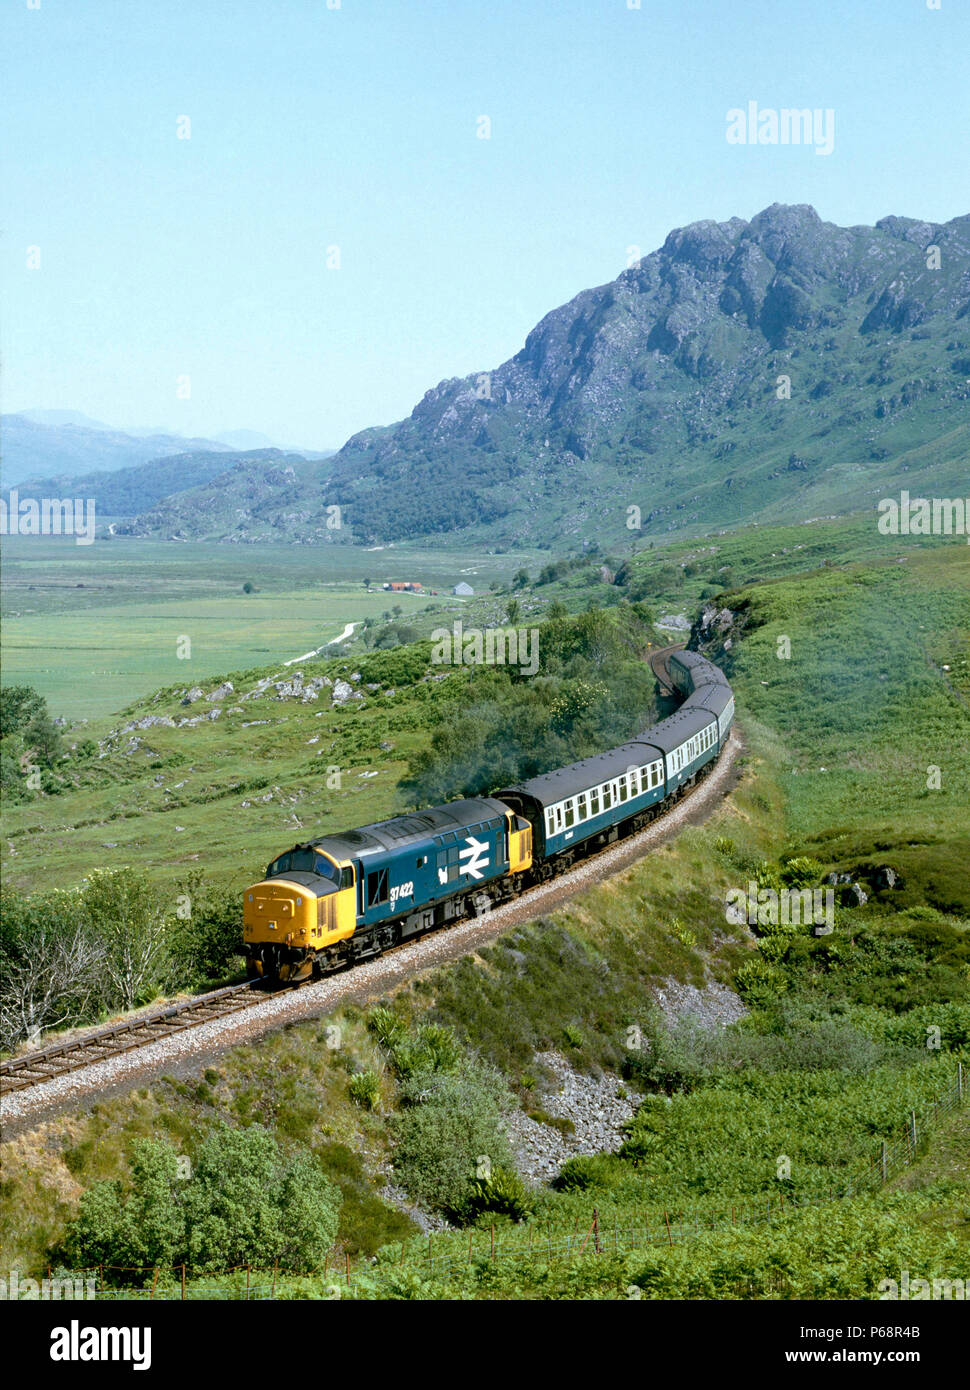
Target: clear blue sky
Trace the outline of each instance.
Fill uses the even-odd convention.
[[[638,11],[623,0],[345,0],[337,10],[322,0],[39,0],[2,1],[4,160],[2,233],[4,409],[72,408],[123,427],[163,425],[190,434],[254,428],[284,444],[335,447],[360,428],[401,418],[439,379],[493,367],[518,350],[535,321],[558,304],[622,271],[631,244],[652,251],[674,227],[705,218],[749,217],[773,201],[812,203],[826,220],[857,225],[893,213],[941,221],[970,210],[970,18],[965,0],[818,0],[646,0]],[[763,106],[835,108],[837,144],[828,158],[809,148],[731,146],[725,139],[726,111],[754,99]],[[191,118],[191,140],[176,139],[177,117]],[[475,138],[481,115],[491,117],[491,140]],[[177,399],[176,380],[190,375],[191,399]],[[40,247],[41,267],[26,269],[27,247]],[[340,247],[341,269],[325,268],[331,245]]]

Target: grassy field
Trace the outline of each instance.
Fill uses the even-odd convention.
[[[449,590],[464,579],[478,592],[506,579],[531,556],[490,556],[462,549],[430,552],[399,547],[370,552],[345,546],[330,547],[193,545],[119,539],[78,547],[72,539],[14,537],[4,539],[2,578],[2,653],[4,683],[28,683],[45,696],[54,715],[87,720],[120,709],[136,697],[177,681],[196,682],[229,670],[289,660],[330,641],[349,624],[400,605],[406,615],[418,614],[433,598],[383,593],[382,582],[414,579],[441,594],[440,602],[459,609]],[[191,638],[191,660],[179,660],[175,644],[183,635]],[[255,585],[256,593],[243,594],[245,582]],[[377,587],[367,594],[364,579]]]

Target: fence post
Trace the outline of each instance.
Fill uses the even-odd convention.
[[[181,1299],[184,1301],[186,1297],[186,1284],[185,1265],[184,1262],[181,1266]]]
[[[958,1075],[958,1098],[960,1103],[962,1103],[964,1092],[964,1087],[962,1061],[958,1061],[957,1065]]]
[[[246,1297],[246,1301],[250,1301],[251,1266],[247,1262],[247,1276]]]
[[[887,1141],[883,1139],[881,1149],[881,1160],[882,1182],[886,1183],[888,1176],[888,1148]]]
[[[155,1267],[153,1273],[153,1277],[150,1295],[150,1300],[154,1300],[154,1294],[159,1272],[158,1267]]]
[[[350,1258],[349,1251],[345,1252],[346,1260],[346,1281],[348,1288],[350,1285]]]
[[[594,1248],[597,1255],[600,1253],[599,1226],[598,1209],[594,1207],[593,1218]]]
[[[914,1158],[917,1145],[917,1127],[916,1110],[910,1111],[911,1131],[911,1141]]]
[[[669,1219],[666,1209],[664,1215],[667,1231],[669,1244],[673,1247],[673,1242]]]
[[[432,1274],[433,1274],[433,1260],[432,1237],[431,1233],[429,1231],[428,1246],[429,1267]]]
[[[495,1229],[494,1222],[491,1226],[491,1258],[494,1259],[495,1255]]]
[[[275,1299],[275,1290],[278,1265],[278,1258],[274,1263],[271,1297]]]

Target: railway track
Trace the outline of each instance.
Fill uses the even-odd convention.
[[[55,1045],[0,1062],[0,1096],[25,1089],[81,1069],[92,1064],[145,1046],[167,1036],[249,1008],[267,999],[268,990],[252,982],[213,991],[118,1024],[85,1034],[71,1041]]]
[[[686,644],[681,641],[666,646],[650,653],[649,662],[652,671],[661,689],[662,694],[666,696],[673,695],[675,691],[669,677],[669,657],[676,651],[682,650]]]
[[[232,1014],[239,1013],[264,1001],[271,995],[298,989],[301,982],[269,989],[260,981],[250,981],[210,992],[118,1024],[84,1034],[75,1039],[0,1062],[0,1096],[25,1090],[82,1069],[90,1065],[146,1046],[166,1037]],[[668,666],[670,654],[682,648],[684,643],[674,643],[650,653],[650,666],[665,695],[673,693]],[[403,944],[385,949],[384,956],[402,948]]]

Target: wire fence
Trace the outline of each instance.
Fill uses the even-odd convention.
[[[958,1060],[956,1077],[951,1085],[919,1114],[911,1109],[905,1128],[897,1137],[882,1142],[879,1153],[871,1161],[871,1169],[879,1183],[884,1183],[904,1168],[911,1165],[919,1155],[920,1148],[929,1131],[943,1118],[962,1106],[966,1098],[967,1080],[962,1062]]]
[[[911,1111],[904,1130],[896,1138],[881,1142],[879,1153],[870,1160],[864,1181],[809,1194],[780,1191],[755,1199],[747,1199],[718,1210],[645,1210],[602,1215],[597,1206],[571,1232],[539,1220],[515,1227],[471,1228],[466,1241],[454,1230],[428,1236],[423,1249],[415,1239],[382,1249],[379,1256],[353,1258],[347,1253],[328,1258],[321,1269],[298,1271],[241,1266],[212,1275],[194,1274],[184,1265],[171,1268],[100,1266],[71,1274],[76,1285],[83,1280],[89,1296],[104,1300],[273,1300],[296,1280],[315,1281],[314,1297],[333,1298],[353,1297],[378,1279],[388,1279],[396,1272],[445,1282],[476,1266],[521,1262],[552,1265],[590,1256],[625,1255],[637,1250],[674,1247],[708,1233],[757,1229],[803,1210],[820,1208],[877,1189],[919,1157],[921,1145],[934,1125],[966,1103],[967,1079],[963,1063],[959,1061],[953,1082],[921,1112]],[[47,1271],[51,1285],[58,1280]]]

